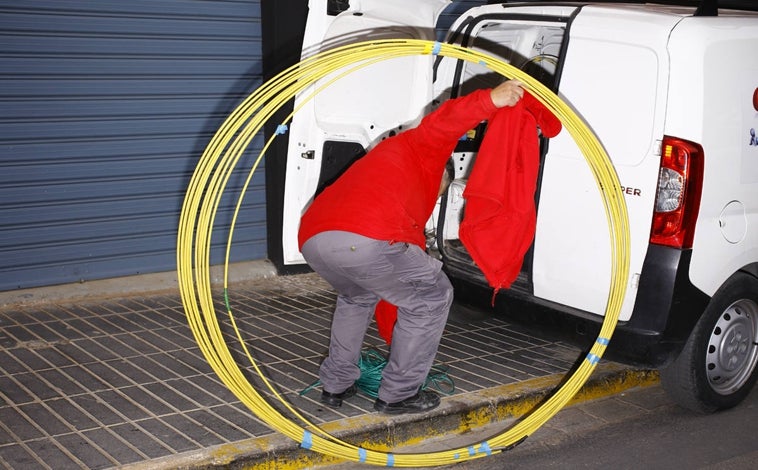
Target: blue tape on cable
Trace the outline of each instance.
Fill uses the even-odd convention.
[[[591,353],[587,355],[587,359],[590,363],[591,364],[596,364],[599,362],[600,358],[600,357],[592,353]]]
[[[435,42],[435,43],[432,50],[432,54],[434,55],[438,55],[441,49],[441,43],[439,42]]]
[[[288,128],[288,126],[284,124],[281,124],[277,126],[276,133],[278,135],[284,134],[287,132]]]
[[[456,460],[460,458],[460,454],[459,453],[455,453],[453,457],[455,458],[453,459],[457,459]]]
[[[483,452],[487,454],[488,456],[491,455],[491,449],[487,442],[486,441],[480,444],[480,452]]]
[[[473,446],[469,446],[468,449],[469,456],[472,456],[476,454],[476,451],[474,447]]]
[[[306,430],[304,430],[303,440],[300,445],[302,448],[307,449],[311,449],[312,447],[312,433]]]
[[[393,454],[387,454],[387,466],[389,467],[393,467],[395,462],[395,459]]]
[[[596,342],[604,346],[606,346],[608,345],[610,340],[608,338],[598,337]]]
[[[367,453],[365,449],[361,448],[359,448],[359,460],[361,463],[365,463],[367,455]]]

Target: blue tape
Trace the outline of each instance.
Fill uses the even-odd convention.
[[[455,458],[453,459],[457,459],[456,460],[460,458],[460,454],[459,453],[455,453],[453,457]]]
[[[284,124],[281,124],[277,126],[276,133],[278,135],[284,134],[287,132],[288,128],[288,126]]]
[[[391,454],[387,454],[387,466],[389,467],[393,467],[395,462],[395,460],[394,455],[390,453]]]
[[[432,50],[432,54],[434,55],[438,55],[441,49],[441,43],[439,42],[435,42],[435,43]]]
[[[304,430],[303,440],[300,445],[302,448],[307,449],[311,449],[312,447],[312,433],[306,430]]]
[[[358,451],[359,453],[359,460],[362,464],[363,463],[365,462],[367,457],[367,453],[365,449],[361,448],[360,447]]]
[[[468,449],[469,456],[472,456],[476,454],[476,451],[474,447],[473,446],[469,446]]]
[[[491,455],[491,449],[487,442],[485,441],[486,442],[482,442],[480,446],[480,452],[483,452],[487,454],[488,456]]]
[[[599,362],[600,358],[600,357],[592,353],[591,353],[587,355],[587,359],[590,363],[591,364],[596,364]]]
[[[606,346],[608,345],[610,340],[608,338],[598,337],[596,342],[604,346]]]

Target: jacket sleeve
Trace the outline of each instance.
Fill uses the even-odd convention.
[[[416,154],[429,154],[436,151],[449,155],[453,150],[458,140],[469,130],[475,127],[482,121],[488,118],[497,110],[490,97],[490,89],[479,89],[463,97],[447,100],[437,109],[426,116],[416,128],[408,130],[404,134],[408,143]]]

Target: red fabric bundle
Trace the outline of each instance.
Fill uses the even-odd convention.
[[[500,108],[489,121],[487,131],[465,189],[466,209],[459,230],[460,239],[495,291],[509,287],[519,274],[524,255],[532,243],[536,226],[536,211],[534,198],[539,167],[539,140],[537,130],[538,125],[544,137],[552,137],[558,134],[562,127],[560,121],[528,92],[515,106]]]
[[[379,334],[386,342],[388,345],[391,344],[391,340],[394,327],[397,317],[397,307],[394,305],[382,299],[377,305],[375,309],[375,318]]]

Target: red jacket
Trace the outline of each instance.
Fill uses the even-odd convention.
[[[508,288],[518,275],[526,252],[532,243],[536,226],[535,190],[539,167],[539,144],[537,125],[544,137],[552,137],[558,134],[562,127],[560,121],[529,93],[525,93],[523,97],[515,106],[501,108],[489,120],[485,136],[477,156],[463,195],[466,200],[465,214],[459,228],[459,237],[495,292],[502,288]]]
[[[312,235],[331,230],[347,231],[378,240],[413,243],[425,249],[424,227],[434,209],[444,168],[461,136],[484,120],[490,121],[464,195],[467,199],[466,212],[460,228],[460,237],[489,282],[494,288],[508,287],[518,273],[524,253],[531,243],[534,232],[534,192],[539,161],[539,150],[536,126],[540,124],[544,136],[552,137],[560,131],[560,122],[527,92],[515,107],[496,108],[490,99],[490,90],[482,89],[460,98],[449,100],[423,119],[419,126],[384,141],[350,167],[340,178],[317,197],[302,217],[298,237],[300,248]],[[390,344],[397,308],[382,300],[375,311],[380,335]]]
[[[313,202],[302,217],[298,237],[300,247],[312,236],[324,231],[336,230],[347,231],[378,240],[412,243],[425,249],[424,227],[435,206],[444,168],[461,136],[497,110],[490,98],[490,90],[477,90],[464,97],[448,100],[436,110],[425,117],[417,127],[385,140],[356,162],[336,181],[325,189]]]

